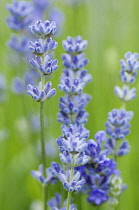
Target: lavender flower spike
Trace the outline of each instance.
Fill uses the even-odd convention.
[[[52,98],[56,93],[56,89],[52,88],[54,89],[51,89],[52,84],[51,82],[47,82],[45,86],[44,84],[44,87],[42,91],[42,84],[40,81],[39,86],[33,86],[29,84],[27,87],[27,91],[28,95],[29,95],[35,100],[38,102],[41,102],[48,99]]]
[[[57,139],[57,143],[60,149],[60,158],[61,162],[68,166],[67,171],[61,171],[59,175],[59,179],[63,184],[64,188],[68,191],[66,210],[70,210],[70,203],[71,195],[73,191],[79,191],[85,183],[85,180],[81,176],[80,172],[75,171],[75,167],[84,165],[88,163],[89,159],[88,155],[86,155],[86,150],[87,146],[86,139],[88,138],[89,132],[81,125],[86,123],[88,115],[83,108],[85,107],[90,98],[88,95],[82,93],[84,87],[87,83],[91,81],[91,77],[84,68],[88,64],[88,59],[85,58],[85,54],[83,52],[87,45],[87,40],[82,40],[82,36],[77,36],[76,38],[68,37],[63,42],[63,46],[66,52],[62,57],[64,67],[62,75],[60,79],[59,89],[65,93],[65,96],[60,98],[60,102],[59,106],[60,108],[60,112],[58,115],[58,121],[66,124],[62,126],[62,130],[63,136]]]
[[[116,86],[114,89],[114,91],[118,98],[122,100],[123,101],[123,105],[125,105],[125,102],[131,100],[133,100],[136,96],[136,88],[131,88],[130,90],[130,84],[134,82],[135,82],[139,68],[139,60],[138,62],[139,57],[138,53],[136,53],[132,54],[131,52],[127,52],[124,57],[125,57],[125,61],[123,58],[120,62],[122,69],[120,71],[120,77],[121,81],[125,84],[124,85],[121,89],[119,86]]]

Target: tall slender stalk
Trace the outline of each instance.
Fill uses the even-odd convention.
[[[45,143],[44,128],[44,101],[43,101],[41,102],[40,103],[40,131],[41,147],[41,152],[43,168],[43,176],[46,177],[46,173],[45,169],[46,167],[45,152]],[[48,209],[47,208],[46,201],[47,197],[47,193],[45,184],[42,184],[42,188],[43,188],[42,190],[43,196],[44,210]],[[45,78],[44,79],[44,75],[43,74],[41,78],[42,86],[42,90],[43,90]]]

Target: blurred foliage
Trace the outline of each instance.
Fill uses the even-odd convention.
[[[104,123],[107,118],[107,114],[111,109],[121,107],[120,101],[114,96],[113,89],[116,84],[120,85],[119,76],[119,72],[120,68],[119,61],[127,51],[138,52],[139,44],[139,1],[135,0],[89,0],[85,3],[75,7],[66,6],[63,0],[57,0],[55,4],[64,12],[65,20],[65,24],[61,30],[62,32],[60,36],[55,38],[60,43],[56,51],[55,56],[59,61],[59,70],[52,76],[53,88],[57,86],[62,69],[62,65],[60,57],[63,52],[61,43],[68,35],[72,36],[81,35],[85,39],[90,41],[86,51],[86,55],[90,61],[88,67],[89,71],[93,76],[93,82],[86,87],[85,91],[91,94],[93,98],[87,107],[87,111],[90,113],[87,127],[91,132],[91,138],[93,138],[95,132],[101,129],[105,129]],[[12,77],[16,75],[22,69],[21,65],[16,68],[12,64],[12,57],[10,56],[13,52],[9,50],[6,44],[10,37],[11,31],[7,26],[5,21],[8,14],[4,5],[12,1],[2,0],[0,2],[1,13],[0,52],[0,72],[5,75],[7,82],[7,98],[6,102],[0,104],[0,130],[6,128],[8,133],[4,140],[0,140],[0,210],[29,210],[31,204],[34,200],[41,199],[41,189],[39,184],[30,175],[30,169],[37,169],[40,159],[37,150],[37,143],[39,139],[39,135],[32,132],[29,125],[29,115],[39,112],[39,104],[26,95],[22,96],[14,95],[11,90],[11,83]],[[128,188],[123,194],[120,200],[120,204],[116,210],[123,210],[127,209],[138,210],[138,201],[139,187],[138,180],[139,174],[138,153],[139,143],[138,138],[139,110],[138,106],[139,98],[139,93],[137,97],[133,102],[131,101],[127,106],[127,110],[133,110],[135,114],[132,123],[132,132],[129,137],[131,148],[131,153],[123,158],[119,158],[118,165],[122,172],[121,172],[124,182],[128,183]],[[57,87],[57,94],[52,100],[45,103],[45,113],[47,120],[46,139],[55,139],[61,134],[60,125],[56,120],[56,115],[58,111],[58,99],[61,94]],[[88,210],[92,208],[83,199],[82,203],[83,209]],[[54,195],[55,190],[55,186],[51,186],[49,192],[49,198]],[[105,204],[98,209],[105,210],[110,208]],[[53,158],[52,157],[47,160],[48,167]],[[136,85],[139,92],[139,84],[137,80]],[[57,184],[57,191],[61,186]],[[75,203],[79,199],[75,196]]]

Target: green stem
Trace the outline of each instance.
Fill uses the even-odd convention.
[[[67,203],[66,210],[69,210],[70,208],[70,204],[72,192],[68,192]],[[74,163],[73,166],[71,168],[70,179],[70,183],[72,181],[74,173]]]
[[[71,196],[72,192],[68,192],[67,203],[67,205],[66,210],[69,210],[70,208],[70,204]]]
[[[45,144],[44,129],[44,102],[42,102],[44,101],[40,102],[40,130],[41,146],[41,154],[42,158],[43,172],[43,176],[46,177],[46,170],[45,172],[46,167],[45,152]],[[43,193],[44,209],[45,210],[47,209],[47,207],[46,203],[47,197],[46,187],[43,183],[42,187],[43,189],[42,188]],[[43,75],[42,75],[41,79],[42,85],[42,90],[44,86],[44,81],[45,79]]]
[[[43,171],[43,175],[45,178],[45,168],[46,164],[45,157],[45,147],[44,132],[44,102],[40,102],[40,129],[41,143],[41,153],[42,157]]]
[[[126,103],[123,99],[123,105],[122,103],[121,109],[127,110],[126,109]]]
[[[43,90],[45,83],[45,77],[42,73],[41,78],[42,86],[42,90]]]

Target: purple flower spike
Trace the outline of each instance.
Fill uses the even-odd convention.
[[[46,39],[51,37],[51,35],[53,35],[56,31],[56,23],[54,21],[50,22],[51,21],[45,20],[43,23],[40,19],[40,21],[37,21],[35,24],[35,25],[30,26],[31,32],[37,36],[37,38]]]
[[[124,84],[122,88],[118,87],[120,86],[115,86],[114,91],[118,98],[125,102],[131,100],[133,100],[136,96],[136,88],[130,88],[130,85],[135,82],[139,68],[139,54],[137,53],[132,54],[131,52],[127,52],[124,57],[125,57],[125,61],[123,58],[120,62],[122,69],[120,71],[120,78],[121,80]]]

